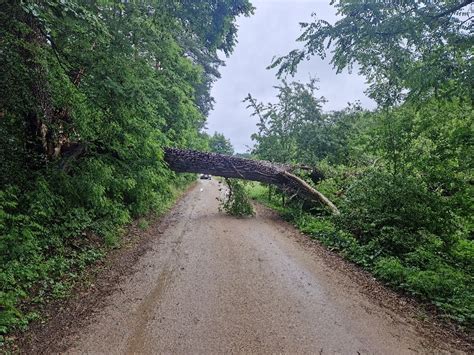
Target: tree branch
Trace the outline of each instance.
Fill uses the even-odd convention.
[[[459,4],[440,13],[431,17],[435,18],[439,18],[456,12],[462,8],[472,3],[473,3],[474,0],[465,0]]]
[[[266,161],[262,161],[247,159],[221,154],[173,148],[165,148],[165,159],[170,169],[179,172],[199,173],[208,174],[230,178],[235,178],[261,182],[276,185],[280,187],[284,187],[296,193],[301,197],[319,202],[328,208],[334,214],[339,214],[337,207],[326,197],[303,180],[297,176],[290,173],[280,166]]]

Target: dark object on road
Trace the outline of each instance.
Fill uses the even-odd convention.
[[[201,179],[211,180],[211,176],[207,174],[203,174],[200,176],[200,180]]]

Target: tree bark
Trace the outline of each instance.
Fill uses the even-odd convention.
[[[322,194],[296,175],[289,172],[282,166],[265,161],[254,160],[220,154],[173,148],[165,148],[165,154],[164,158],[171,170],[178,172],[198,173],[207,174],[229,178],[235,178],[273,184],[285,189],[290,190],[302,197],[320,202],[329,209],[334,214],[339,214],[337,207],[328,199]]]

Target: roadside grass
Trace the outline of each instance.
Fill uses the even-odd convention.
[[[309,237],[317,240],[330,250],[337,252],[345,258],[367,270],[390,287],[400,290],[414,297],[430,308],[437,316],[453,324],[462,331],[469,333],[473,331],[474,319],[474,280],[472,269],[464,267],[426,248],[420,247],[414,253],[410,253],[402,257],[393,255],[374,241],[364,242],[342,228],[337,217],[304,211],[298,203],[289,203],[285,204],[281,194],[269,192],[269,188],[259,183],[251,183],[246,186],[250,198],[276,211],[287,221]],[[461,248],[463,258],[471,258],[471,264],[473,261],[467,247]]]

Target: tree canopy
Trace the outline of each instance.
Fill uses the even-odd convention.
[[[405,98],[421,100],[434,93],[444,97],[448,95],[463,96],[473,99],[473,54],[474,43],[472,14],[469,9],[473,0],[415,1],[394,1],[389,3],[382,1],[331,0],[341,18],[332,24],[314,14],[314,22],[301,24],[303,32],[297,40],[304,44],[304,48],[291,51],[288,55],[274,60],[270,67],[279,67],[278,75],[295,72],[300,62],[314,55],[324,58],[330,51],[332,64],[338,73],[347,68],[351,70],[356,63],[358,72],[365,76],[370,84],[368,94],[380,104],[400,103]]]
[[[234,153],[234,149],[229,139],[226,138],[223,134],[216,132],[215,131],[213,135],[209,137],[209,148],[211,152],[229,155],[233,155]]]

